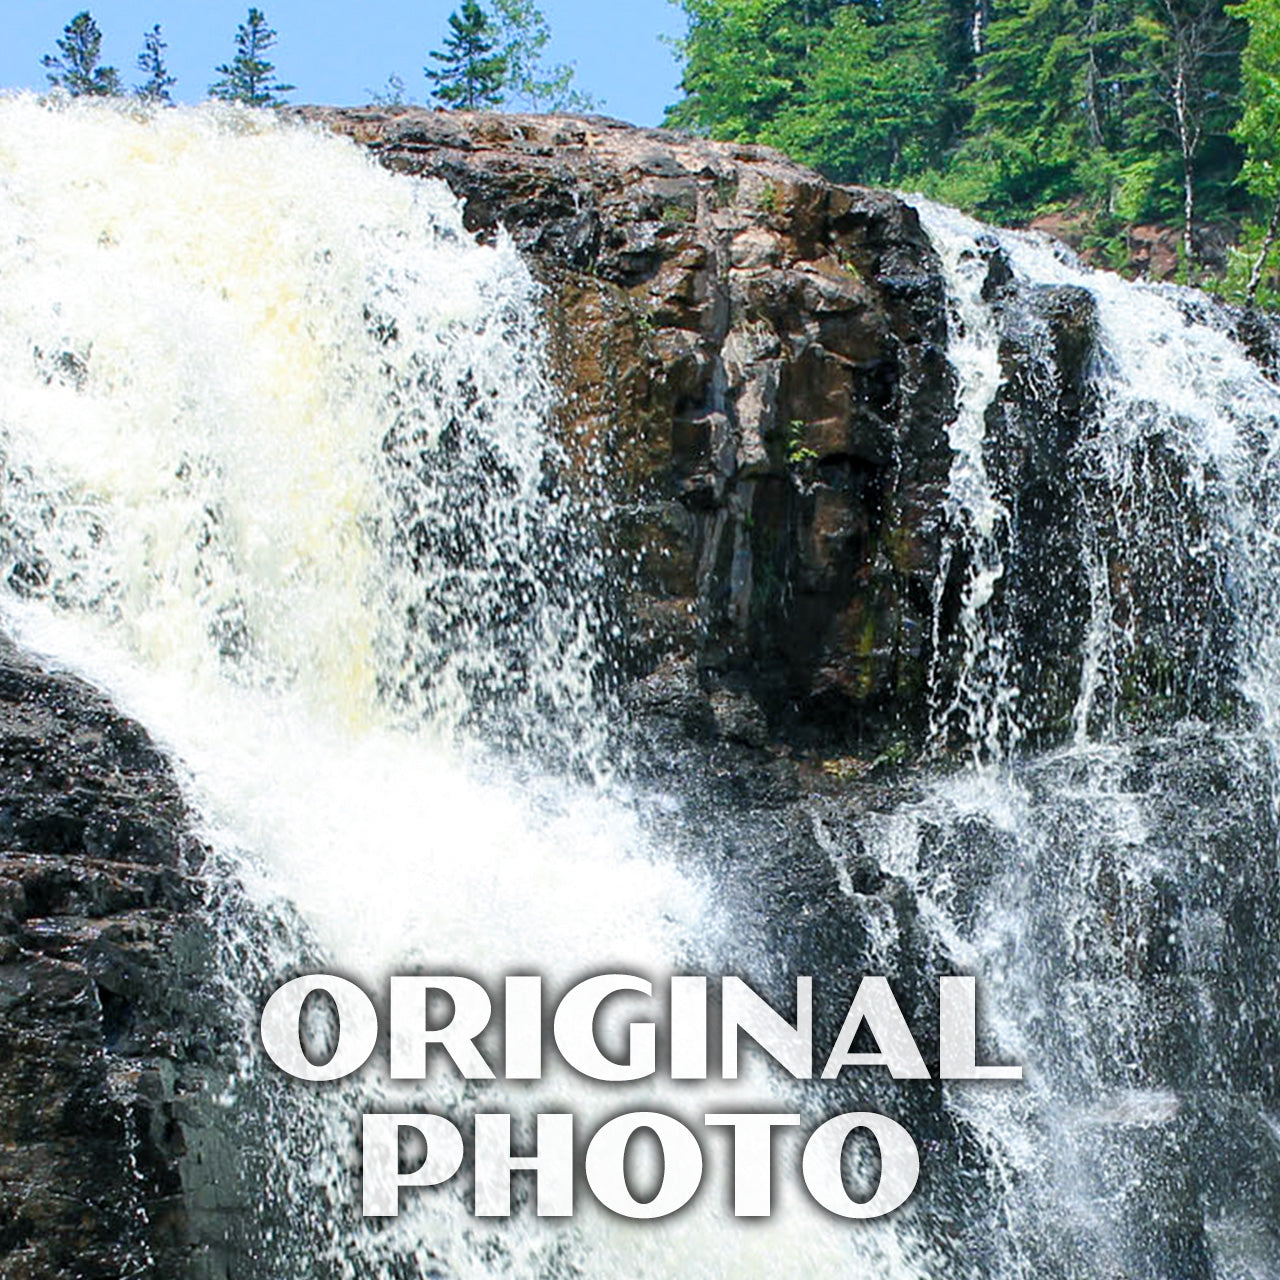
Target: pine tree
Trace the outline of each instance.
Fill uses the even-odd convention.
[[[768,142],[785,148],[836,178],[885,181],[938,158],[952,141],[966,114],[956,92],[971,73],[974,13],[971,0],[678,0],[689,20],[688,36],[676,45],[684,63],[682,84],[686,97],[667,111],[666,123],[725,139]]]
[[[572,64],[543,65],[542,54],[551,37],[550,27],[542,10],[531,0],[494,0],[500,46],[505,62],[504,81],[518,99],[534,111],[592,110],[597,104],[591,96],[576,89],[572,85],[575,69]]]
[[[688,17],[688,35],[676,45],[683,59],[683,99],[667,111],[667,123],[725,139],[773,143],[840,180],[917,184],[984,216],[1021,220],[1063,205],[1079,211],[1089,234],[1106,239],[1139,219],[1182,219],[1190,259],[1194,224],[1230,205],[1229,189],[1239,170],[1239,151],[1224,139],[1234,119],[1241,34],[1224,15],[1224,0],[676,0]],[[1274,11],[1280,0],[1242,0]]]
[[[238,27],[236,37],[236,54],[231,63],[218,66],[215,70],[223,78],[211,85],[209,92],[212,97],[256,107],[271,107],[284,105],[282,95],[294,90],[295,86],[275,81],[275,66],[265,59],[265,54],[275,45],[277,33],[267,25],[263,12],[251,6],[246,22]]]
[[[835,14],[831,27],[814,39],[802,67],[803,85],[776,119],[760,130],[760,141],[781,147],[839,181],[893,183],[938,161],[948,140],[949,92],[944,40],[948,15],[945,0],[899,0],[890,19],[874,20],[867,8],[850,4]]]
[[[151,31],[144,34],[144,48],[137,58],[137,69],[146,75],[144,83],[135,87],[138,97],[157,104],[174,105],[170,90],[176,83],[176,78],[168,73],[164,55],[167,45],[162,37],[160,24],[156,24]]]
[[[501,106],[507,71],[507,59],[499,50],[499,35],[492,22],[476,0],[465,0],[461,10],[453,12],[448,19],[451,34],[445,39],[443,52],[431,51],[429,56],[440,64],[440,70],[424,67],[424,75],[436,86],[431,94],[446,106],[473,109]]]
[[[63,89],[72,96],[112,96],[122,93],[119,72],[113,67],[100,65],[102,35],[89,11],[81,11],[64,29],[63,38],[56,42],[61,56],[45,55],[41,63],[48,73],[47,78],[51,86]]]

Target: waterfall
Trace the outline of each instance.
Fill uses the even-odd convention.
[[[1004,556],[1013,531],[1008,510],[993,486],[984,457],[986,417],[1000,387],[999,333],[983,296],[988,264],[965,237],[945,234],[948,210],[933,209],[935,245],[944,262],[950,287],[948,320],[951,336],[948,356],[959,381],[958,408],[948,436],[954,453],[947,500],[948,535],[934,597],[933,682],[936,690],[936,665],[942,648],[940,630],[942,592],[960,550],[966,553],[958,632],[963,649],[956,686],[944,705],[935,700],[930,708],[930,737],[935,750],[945,744],[953,731],[968,745],[976,761],[1001,758],[1014,748],[1018,742],[1017,690],[1003,628],[991,611],[997,588],[1005,572]]]
[[[953,544],[968,547],[959,699],[984,697],[966,716],[977,729],[1026,713],[1007,680],[983,691],[971,673],[999,668],[1028,681],[1027,663],[1005,666],[1035,622],[1036,599],[974,591],[993,555],[986,531],[993,511],[1012,513],[1000,548],[1007,559],[1033,528],[1034,511],[1021,514],[1007,468],[1003,487],[986,470],[1003,448],[991,409],[1000,396],[1024,396],[1041,425],[1055,413],[1053,378],[1018,378],[1018,334],[1030,324],[1043,348],[1045,301],[1077,300],[1094,319],[1088,409],[1080,436],[1056,462],[1072,491],[1052,576],[1034,586],[1088,602],[1073,672],[1074,706],[1050,752],[987,752],[988,763],[934,780],[922,798],[874,819],[867,844],[883,868],[909,883],[936,940],[963,970],[981,975],[996,1041],[1029,1067],[1023,1092],[952,1086],[949,1103],[983,1134],[1004,1217],[1000,1276],[1247,1278],[1280,1275],[1275,998],[1280,907],[1274,795],[1280,587],[1274,530],[1280,389],[1246,347],[1240,317],[1176,286],[1135,285],[1085,266],[1060,244],[1033,234],[996,232],[922,200],[913,199],[948,273],[960,407],[951,495]],[[976,351],[1004,342],[1000,392]],[[986,415],[975,446],[970,427],[977,411]]]
[[[994,231],[914,200],[944,267],[957,408],[934,619],[927,766],[868,806],[813,798],[763,820],[711,795],[657,793],[621,769],[605,568],[589,531],[608,503],[590,476],[570,479],[549,427],[553,406],[536,284],[508,240],[477,244],[445,187],[384,172],[348,141],[251,111],[41,103],[0,98],[0,620],[23,644],[104,687],[173,757],[203,843],[228,1007],[244,1021],[243,1046],[220,1101],[260,1204],[236,1278],[405,1277],[991,1277],[1000,1280],[1253,1280],[1280,1275],[1280,816],[1274,782],[1280,751],[1280,391],[1247,348],[1236,317],[1186,289],[1125,284],[1039,237]],[[541,974],[560,986],[590,972],[741,972],[775,986],[799,956],[806,971],[878,972],[919,990],[940,972],[979,974],[987,1050],[1027,1066],[1024,1086],[947,1084],[938,1104],[887,1082],[820,1097],[756,1075],[713,1090],[593,1089],[561,1072],[535,1086],[391,1088],[377,1065],[336,1089],[283,1082],[255,1047],[256,1016],[270,990],[295,973],[329,967],[380,993],[390,973]],[[788,1172],[769,1222],[734,1223],[723,1179],[670,1221],[625,1225],[586,1204],[570,1224],[477,1222],[451,1189],[412,1198],[389,1226],[360,1221],[355,1137],[362,1110],[571,1110],[588,1127],[623,1108],[833,1110],[832,1098],[922,1118],[927,1186],[889,1221],[847,1225],[812,1209]],[[816,868],[837,880],[842,911],[809,899]]]
[[[204,871],[217,894],[226,1000],[244,1019],[242,1059],[220,1100],[234,1128],[261,1221],[250,1225],[244,1276],[834,1276],[851,1258],[885,1276],[914,1277],[903,1229],[870,1226],[855,1237],[789,1190],[769,1223],[737,1226],[711,1191],[667,1224],[625,1226],[586,1205],[570,1224],[545,1225],[523,1213],[504,1228],[469,1217],[460,1191],[416,1198],[382,1230],[360,1221],[356,1143],[363,1110],[561,1109],[600,1123],[631,1095],[560,1076],[508,1098],[443,1081],[415,1094],[383,1085],[385,1062],[339,1090],[284,1083],[256,1047],[257,1014],[270,991],[297,972],[331,967],[378,993],[393,972],[541,973],[552,986],[610,966],[652,977],[708,962],[723,923],[709,887],[658,847],[646,818],[675,804],[610,781],[615,756],[601,571],[582,510],[603,497],[566,488],[553,439],[537,287],[509,242],[480,245],[464,230],[457,202],[443,186],[388,174],[348,141],[261,113],[212,108],[166,110],[0,100],[0,563],[4,625],[28,647],[98,683],[173,756],[210,857]],[[739,1084],[758,1106],[763,1083]]]

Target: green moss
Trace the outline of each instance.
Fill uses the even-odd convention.
[[[769,214],[776,213],[780,206],[780,194],[776,185],[770,182],[764,185],[756,199],[756,207],[762,212]]]
[[[871,772],[883,768],[899,766],[908,762],[911,754],[911,747],[905,739],[899,739],[890,743],[875,759],[871,765]]]
[[[897,572],[905,574],[910,572],[914,548],[914,541],[910,531],[903,527],[891,527],[883,533],[883,543],[891,564]]]

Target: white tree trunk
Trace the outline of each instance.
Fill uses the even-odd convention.
[[[1278,193],[1270,221],[1259,252],[1253,265],[1247,291],[1247,299],[1250,306],[1255,304],[1266,262],[1280,234],[1280,193]]]

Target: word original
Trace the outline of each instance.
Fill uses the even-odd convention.
[[[633,974],[601,974],[577,982],[548,1007],[541,977],[525,975],[504,978],[498,1018],[486,986],[465,976],[399,976],[390,978],[386,1004],[389,1077],[395,1081],[425,1081],[433,1070],[452,1070],[468,1081],[542,1081],[549,1046],[569,1070],[600,1083],[627,1083],[658,1076],[674,1081],[736,1080],[743,1038],[795,1079],[837,1081],[848,1068],[882,1068],[895,1080],[929,1080],[933,1077],[886,978],[863,977],[821,1065],[814,1057],[813,978],[796,978],[794,1016],[779,1010],[739,977],[723,977],[713,1004],[708,977],[672,976],[658,1000],[653,982]],[[583,1179],[600,1205],[625,1218],[656,1220],[687,1205],[704,1181],[704,1148],[688,1123],[654,1109],[609,1118],[580,1148],[572,1114],[554,1112],[537,1115],[535,1154],[514,1154],[511,1114],[480,1112],[471,1119],[472,1212],[478,1217],[510,1216],[514,1173],[534,1173],[538,1217],[571,1216],[580,1155]],[[808,1195],[823,1209],[842,1218],[880,1218],[905,1203],[917,1185],[921,1163],[914,1139],[899,1123],[875,1112],[839,1114],[817,1125],[805,1142],[799,1168]],[[307,975],[284,984],[266,1001],[261,1020],[262,1044],[275,1065],[301,1081],[337,1081],[363,1068],[375,1051],[381,1028],[378,1008],[363,988],[335,975]],[[468,1153],[462,1129],[450,1117],[430,1112],[365,1114],[362,1129],[363,1213],[372,1218],[397,1216],[401,1189],[441,1186],[458,1176]],[[800,1126],[799,1114],[763,1110],[705,1111],[704,1126],[732,1130],[734,1215],[768,1217],[772,1201],[772,1140],[776,1130]],[[973,1081],[1021,1080],[1022,1066],[977,1063],[977,993],[973,977],[953,976],[939,979],[938,1079]],[[848,1141],[862,1130],[878,1145],[878,1183],[864,1200],[850,1194],[843,1171]],[[627,1179],[628,1147],[643,1132],[661,1153],[661,1178],[651,1196],[636,1197]],[[305,1043],[306,1005],[317,992],[327,996],[337,1016],[327,1060],[316,1061]],[[425,1150],[416,1167],[404,1168],[403,1149],[407,1130]]]

